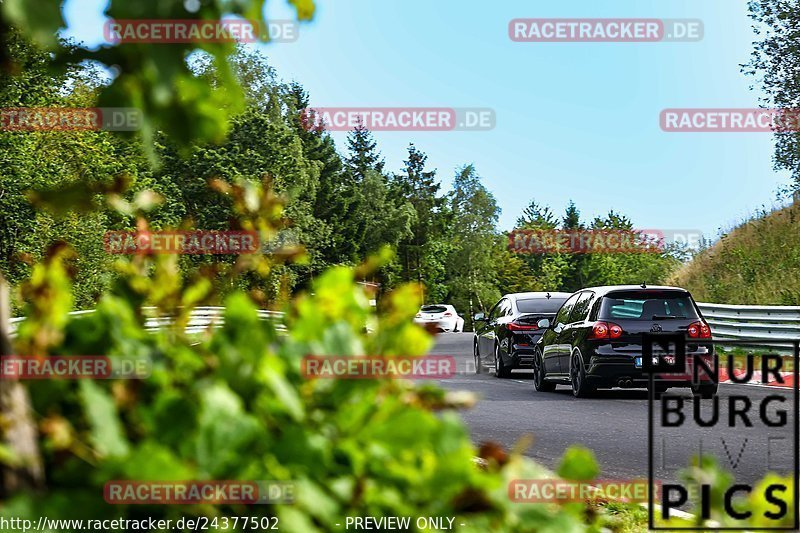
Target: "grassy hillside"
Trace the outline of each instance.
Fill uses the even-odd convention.
[[[671,283],[688,288],[696,300],[715,303],[781,305],[800,305],[800,204],[796,204],[753,219],[732,230],[713,246],[697,255],[694,260],[680,268],[671,278]]]

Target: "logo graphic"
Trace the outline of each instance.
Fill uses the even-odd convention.
[[[798,395],[797,363],[800,351],[800,341],[793,341],[793,373],[782,371],[792,362],[775,351],[786,347],[779,344],[744,356],[731,352],[720,356],[717,352],[721,341],[688,339],[682,334],[652,332],[642,335],[643,370],[650,374],[648,438],[649,526],[651,530],[673,531],[688,530],[706,531],[711,527],[686,527],[666,522],[681,509],[694,514],[705,524],[710,521],[719,523],[713,530],[752,531],[779,530],[796,531],[800,525],[798,514]],[[655,399],[656,384],[671,379],[690,380],[695,394],[665,392]],[[745,341],[724,340],[725,350],[748,347]],[[657,502],[654,489],[657,484],[660,488]],[[722,388],[718,385],[721,381],[730,382]]]

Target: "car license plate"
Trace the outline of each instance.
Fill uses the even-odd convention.
[[[634,364],[636,368],[642,368],[642,356],[638,356],[634,358]],[[651,359],[653,360],[653,365],[657,365],[658,363],[658,358],[659,357],[655,356]]]

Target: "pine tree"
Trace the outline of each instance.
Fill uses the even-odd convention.
[[[358,125],[347,137],[348,155],[345,160],[348,176],[348,194],[352,197],[351,210],[351,219],[359,258],[363,259],[377,252],[386,244],[396,246],[401,239],[408,236],[411,217],[409,204],[405,199],[392,197],[388,177],[383,173],[384,162],[370,131],[362,125]]]
[[[422,283],[423,279],[423,260],[424,248],[435,235],[436,230],[443,230],[443,199],[436,196],[441,185],[435,180],[435,171],[429,171],[425,169],[427,155],[410,143],[408,150],[408,159],[404,161],[405,165],[404,172],[395,176],[393,182],[393,193],[398,197],[408,199],[416,215],[411,227],[411,236],[400,243],[399,253],[403,266],[403,278],[407,280],[415,280]]]
[[[568,257],[568,268],[563,277],[563,283],[567,290],[578,290],[584,286],[586,277],[585,273],[587,262],[586,254],[573,254]],[[573,201],[570,200],[562,220],[562,229],[571,231],[584,230],[584,225],[580,219],[580,212]]]
[[[353,131],[348,134],[347,141],[348,150],[350,155],[346,159],[346,164],[350,169],[357,181],[362,181],[369,170],[372,170],[378,173],[382,173],[385,164],[380,154],[377,149],[377,144],[369,130],[360,123]]]
[[[529,204],[523,211],[522,215],[517,219],[515,228],[520,229],[555,229],[558,224],[557,220],[548,206],[541,206],[533,199]]]
[[[583,229],[583,225],[580,220],[580,212],[577,208],[574,202],[571,199],[566,209],[565,215],[562,221],[562,227],[566,230],[572,230]]]
[[[286,95],[289,109],[289,120],[301,140],[304,156],[315,163],[318,170],[318,183],[313,205],[314,216],[325,222],[331,228],[336,228],[331,232],[329,244],[319,251],[327,264],[353,263],[358,261],[359,247],[358,224],[356,212],[358,203],[357,188],[351,173],[347,171],[330,135],[322,129],[310,128],[303,119],[303,110],[308,109],[310,99],[304,88],[296,82],[288,86]]]

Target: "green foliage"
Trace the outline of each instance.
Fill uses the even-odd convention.
[[[408,149],[408,155],[403,173],[395,175],[392,183],[394,194],[407,199],[413,209],[414,217],[411,222],[410,235],[401,241],[398,248],[398,255],[402,266],[403,278],[407,280],[427,281],[428,288],[431,292],[432,302],[442,295],[434,287],[437,281],[423,277],[423,271],[435,275],[442,270],[437,264],[437,256],[431,255],[440,251],[444,243],[443,229],[446,215],[443,211],[445,204],[444,198],[437,196],[440,185],[435,179],[435,170],[426,170],[427,155],[411,144]]]
[[[767,96],[763,99],[767,105],[778,109],[795,110],[800,104],[800,89],[797,83],[797,73],[800,68],[800,47],[797,42],[800,35],[800,2],[796,0],[749,0],[748,5],[754,28],[760,40],[754,42],[755,47],[752,53],[750,62],[742,67],[743,72],[757,77],[758,82]],[[798,144],[799,133],[795,130],[775,134],[775,170],[786,169],[792,173],[794,190],[800,189],[800,148]]]
[[[107,212],[85,212],[98,206],[99,196],[91,193],[115,188],[115,176],[124,176],[133,190],[138,189],[148,172],[136,150],[109,132],[27,132],[1,131],[0,136],[0,192],[0,269],[14,286],[30,275],[32,262],[42,258],[48,245],[58,239],[68,243],[78,251],[74,263],[79,278],[75,296],[77,305],[88,308],[110,281],[102,272],[109,269],[110,257],[102,251],[102,232],[113,221]],[[99,82],[93,70],[72,68],[56,76],[48,69],[48,54],[33,46],[17,30],[3,35],[3,49],[12,57],[17,70],[12,74],[0,71],[0,107],[48,106],[93,106],[93,91]],[[68,198],[80,199],[80,214],[66,207]],[[55,208],[49,212],[34,208],[48,202]],[[57,190],[52,200],[47,197],[46,190]],[[65,93],[60,87],[72,86],[71,92]]]
[[[549,207],[545,206],[540,206],[534,199],[529,204],[523,211],[522,215],[517,219],[516,228],[521,229],[555,229],[558,224],[556,219]]]
[[[753,490],[745,496],[733,500],[733,508],[745,508],[753,513],[749,519],[741,520],[731,517],[725,508],[725,491],[735,484],[735,478],[731,473],[722,468],[713,456],[705,455],[700,458],[695,455],[689,467],[681,471],[679,475],[683,485],[691,492],[699,492],[701,484],[710,485],[709,509],[710,513],[710,522],[716,524],[715,527],[739,528],[746,530],[752,527],[759,528],[792,528],[795,514],[792,476],[781,477],[773,473],[768,474],[753,486]],[[787,493],[781,493],[779,497],[788,504],[787,514],[780,520],[771,519],[764,515],[765,511],[775,512],[775,505],[765,500],[765,490],[771,483],[787,487]],[[694,507],[695,521],[688,526],[702,527],[708,524],[700,516],[700,510]],[[668,525],[678,525],[671,521]],[[687,523],[681,525],[687,528]]]
[[[717,243],[698,254],[688,263],[674,274],[672,281],[689,289],[698,301],[721,302],[734,304],[791,305],[800,305],[800,280],[795,274],[800,268],[800,206],[795,205],[769,213],[762,213],[724,234]]]
[[[52,310],[42,305],[54,298],[69,300],[64,259],[55,256],[41,270],[32,306],[43,311],[32,313],[18,343],[57,353],[137,354],[152,360],[152,377],[142,381],[39,381],[29,385],[39,422],[48,487],[44,493],[16,493],[3,505],[3,516],[66,518],[83,517],[89,508],[94,518],[137,517],[141,511],[152,517],[261,515],[278,516],[283,529],[291,531],[331,531],[346,516],[455,516],[464,531],[545,531],[556,525],[571,531],[583,531],[581,509],[512,503],[506,495],[511,479],[544,477],[545,470],[519,457],[481,469],[474,467],[474,450],[462,421],[451,411],[448,394],[396,380],[309,380],[300,373],[302,355],[383,354],[422,355],[431,348],[432,337],[412,322],[417,289],[410,285],[393,292],[373,334],[364,334],[363,325],[372,312],[351,268],[331,268],[316,280],[311,291],[298,296],[287,309],[287,335],[279,336],[271,322],[259,321],[254,303],[241,292],[227,296],[224,326],[192,346],[179,329],[147,334],[135,306],[139,300],[126,291],[107,292],[94,314],[68,318],[64,305]],[[296,482],[295,505],[229,506],[110,506],[102,503],[103,484],[112,479],[157,480],[209,479],[284,480]],[[582,472],[583,458],[570,451],[563,461],[568,472]],[[139,276],[132,273],[121,286],[139,284]],[[44,343],[39,332],[51,331]]]
[[[530,290],[555,290],[574,291],[584,287],[621,284],[656,284],[665,282],[680,265],[681,250],[668,248],[657,253],[571,253],[515,254],[520,260],[525,262],[533,279]],[[631,221],[627,217],[611,210],[606,217],[597,217],[587,226],[580,219],[580,212],[572,201],[568,206],[560,228],[550,209],[532,201],[518,220],[517,229],[532,230],[585,230],[590,231],[621,230],[630,231],[634,229]]]
[[[216,42],[162,44],[138,43],[124,43],[100,47],[96,50],[75,46],[65,46],[56,39],[56,32],[65,25],[61,16],[61,0],[44,0],[36,2],[25,0],[9,0],[0,4],[0,29],[12,26],[22,28],[41,46],[54,53],[54,59],[47,61],[54,67],[65,68],[83,61],[91,61],[106,67],[116,67],[115,78],[101,88],[99,102],[102,107],[134,107],[144,111],[144,121],[140,132],[147,148],[156,131],[165,131],[180,147],[187,147],[191,142],[222,141],[228,130],[230,117],[244,110],[245,99],[234,72],[227,59],[234,49],[234,43]],[[170,19],[219,20],[225,15],[238,15],[263,24],[264,0],[215,1],[199,3],[197,11],[190,12],[181,0],[112,1],[104,12],[113,19]],[[212,55],[218,77],[224,81],[225,88],[221,89],[194,75],[184,58],[197,49]],[[299,20],[310,20],[314,13],[313,0],[291,0]],[[2,68],[16,70],[17,66],[2,61]]]
[[[452,303],[464,316],[488,309],[502,293],[535,290],[574,290],[590,284],[659,282],[675,265],[668,257],[597,254],[586,256],[561,254],[514,256],[498,238],[497,224],[499,208],[474,167],[468,164],[457,171],[452,190],[441,196],[435,170],[426,168],[427,155],[411,144],[404,172],[389,177],[375,141],[368,130],[359,127],[348,136],[348,155],[339,155],[328,132],[305,128],[299,117],[311,98],[298,83],[283,84],[261,54],[240,48],[227,59],[245,96],[245,110],[230,118],[225,139],[214,144],[197,140],[188,149],[171,135],[159,134],[153,148],[103,132],[45,132],[28,135],[10,132],[0,134],[13,156],[3,177],[12,193],[0,198],[7,207],[3,214],[2,267],[15,285],[29,274],[29,262],[43,256],[41,245],[60,238],[75,248],[75,300],[78,307],[90,307],[113,281],[112,258],[102,250],[102,234],[107,230],[133,230],[146,210],[153,229],[186,228],[227,229],[234,217],[232,198],[209,192],[209,181],[260,183],[265,175],[285,205],[282,215],[292,223],[277,230],[305,247],[305,261],[277,267],[265,281],[244,275],[224,285],[215,278],[216,301],[235,288],[258,291],[275,306],[334,264],[355,265],[389,245],[398,253],[370,275],[384,293],[405,282],[414,281],[426,287],[418,303]],[[16,36],[10,49],[17,62],[39,77],[11,76],[3,94],[8,105],[92,104],[103,84],[89,71],[74,68],[68,81],[74,92],[58,91],[68,80],[48,74],[46,54]],[[189,64],[196,79],[223,91],[232,83],[222,74],[212,54],[194,54]],[[520,227],[546,229],[558,228],[558,221],[549,209],[533,201],[520,218]],[[178,265],[187,276],[204,268],[228,268],[234,261],[229,257],[182,257]],[[612,212],[607,218],[594,220],[592,228],[630,227],[630,221]],[[563,221],[563,228],[583,227],[577,207],[570,203]],[[156,152],[160,164],[151,168],[143,154]],[[145,189],[155,192],[154,201],[142,203]],[[34,210],[30,203],[49,210]],[[103,192],[113,192],[105,202]]]
[[[557,472],[560,477],[570,480],[583,481],[592,481],[599,473],[599,469],[593,452],[586,448],[578,446],[572,446],[567,450],[562,458]]]
[[[457,172],[450,195],[451,235],[452,250],[447,257],[447,277],[450,288],[449,301],[459,309],[465,310],[466,319],[469,323],[477,309],[485,309],[485,304],[492,305],[501,296],[495,285],[495,270],[498,264],[492,244],[495,238],[495,229],[500,210],[491,194],[483,185],[473,166],[467,165]]]
[[[516,454],[475,466],[476,450],[454,409],[464,404],[461,396],[399,380],[309,380],[300,372],[303,355],[423,355],[434,340],[411,320],[422,298],[489,301],[499,294],[496,282],[522,284],[527,278],[522,260],[497,250],[497,205],[470,165],[459,171],[452,195],[443,197],[424,153],[411,146],[403,173],[388,180],[374,142],[363,129],[351,136],[350,156],[344,161],[327,133],[303,129],[297,117],[309,100],[299,84],[282,85],[262,58],[224,44],[156,45],[120,45],[91,50],[59,43],[53,35],[62,24],[59,1],[6,0],[0,4],[0,37],[2,41],[0,100],[4,106],[92,105],[140,107],[146,118],[139,140],[100,132],[1,134],[0,266],[15,283],[23,315],[13,349],[23,354],[133,356],[150,361],[153,373],[145,380],[37,380],[28,386],[47,486],[35,492],[14,489],[0,510],[4,517],[86,518],[141,517],[276,515],[286,531],[332,531],[345,516],[455,516],[463,531],[600,531],[606,519],[582,505],[513,504],[507,495],[510,480],[547,478],[544,468]],[[188,228],[253,230],[269,242],[291,226],[306,247],[233,258],[150,256],[113,259],[99,250],[103,232],[109,229]],[[103,500],[103,484],[113,480],[285,480],[297,484],[295,505],[111,506]],[[225,13],[260,19],[264,2],[254,0],[202,2],[198,12],[187,14],[181,1],[112,2],[106,12],[113,18],[218,18]],[[192,309],[213,300],[226,306],[223,326],[197,338],[183,334]],[[568,449],[558,471],[567,478],[590,479],[598,473],[590,451]],[[559,287],[568,274],[569,259],[560,254],[529,270],[533,283]],[[385,296],[377,317],[357,279],[384,279],[393,290]],[[175,326],[154,334],[145,329],[144,306],[173,317]],[[286,310],[285,332],[258,317],[257,309],[268,305]],[[109,82],[76,63],[86,59],[119,69]],[[290,0],[301,20],[311,19],[315,5],[309,0]],[[525,223],[555,224],[553,217],[531,205]],[[0,462],[16,467],[20,460],[10,447],[1,447]],[[68,314],[75,304],[95,307],[95,312],[76,317]],[[24,38],[10,29],[9,22],[25,30]],[[580,219],[572,208],[565,224]],[[399,246],[395,260],[385,245]],[[496,274],[498,257],[508,267]],[[608,224],[626,223],[610,214]]]

